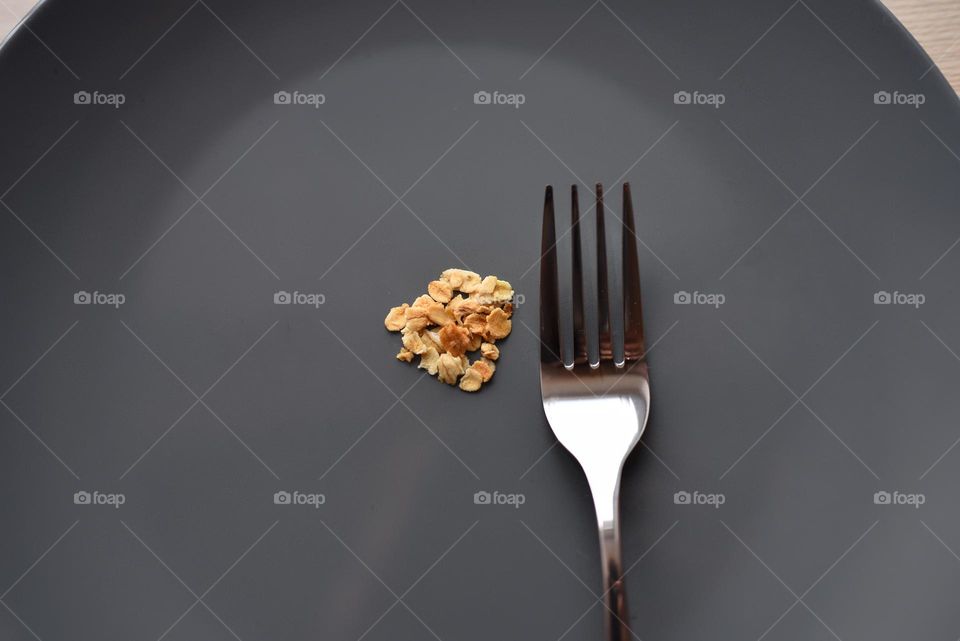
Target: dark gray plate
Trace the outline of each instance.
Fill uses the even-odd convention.
[[[636,198],[653,394],[651,423],[623,478],[623,518],[632,627],[641,639],[951,639],[960,636],[960,519],[957,514],[960,358],[958,100],[904,30],[875,2],[456,2],[75,2],[48,0],[4,46],[0,60],[2,383],[0,634],[4,639],[491,639],[596,639],[600,631],[598,553],[588,493],[575,462],[553,442],[539,402],[536,329],[538,236],[543,185],[631,181]],[[381,327],[387,307],[414,298],[441,269],[461,264],[509,279],[524,298],[494,382],[479,395],[465,395],[392,360],[399,340]],[[522,507],[474,504],[479,491],[524,495]],[[279,291],[324,295],[323,306],[274,304]],[[275,492],[325,496],[319,506],[274,504]],[[123,305],[75,304],[77,292],[124,295]],[[523,96],[523,105],[474,103],[483,92]],[[275,104],[277,91],[308,104]],[[683,304],[684,294],[723,305]]]

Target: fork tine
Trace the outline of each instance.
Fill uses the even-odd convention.
[[[637,252],[637,242],[631,193],[629,183],[623,185],[623,233],[622,237],[624,308],[624,341],[625,359],[629,361],[641,360],[645,358],[645,351],[640,284],[639,264]]]
[[[611,360],[613,352],[612,348],[610,314],[607,269],[607,260],[604,213],[604,194],[602,184],[598,183],[595,188],[596,202],[597,284],[598,329],[599,333],[599,356],[601,361]]]
[[[583,272],[582,249],[578,190],[576,185],[571,185],[571,225],[572,247],[572,285],[573,327],[573,360],[576,365],[587,361],[587,332],[584,308]]]
[[[560,350],[558,287],[558,268],[557,263],[555,218],[552,186],[547,186],[545,192],[542,233],[540,271],[540,351],[542,364],[553,364],[561,361]]]

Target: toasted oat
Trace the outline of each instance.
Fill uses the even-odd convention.
[[[404,318],[408,321],[427,317],[427,311],[425,307],[421,305],[417,305],[415,300],[415,305],[405,305]]]
[[[484,278],[481,282],[476,291],[477,294],[487,294],[492,295],[494,292],[498,282],[497,277],[492,275]]]
[[[474,392],[479,390],[483,382],[482,376],[474,369],[471,368],[466,370],[466,371],[460,380],[459,386],[461,390],[468,392]]]
[[[465,317],[462,322],[464,327],[472,334],[480,335],[485,334],[487,322],[485,315],[474,313]]]
[[[511,331],[512,301],[514,293],[511,284],[494,276],[481,277],[477,272],[461,269],[447,269],[427,286],[427,294],[420,295],[411,303],[392,308],[384,321],[386,329],[401,332],[403,346],[396,358],[410,363],[415,355],[421,356],[418,366],[448,385],[458,385],[464,391],[475,392],[493,377],[500,350],[494,342],[506,337]],[[467,354],[478,354],[472,364]]]
[[[402,336],[402,341],[404,348],[415,354],[422,354],[428,349],[428,345],[424,342],[420,333],[414,332],[408,332]]]
[[[416,298],[411,306],[412,307],[425,309],[432,305],[435,301],[430,295],[424,294]]]
[[[440,343],[444,350],[452,355],[457,357],[461,356],[467,351],[470,340],[470,332],[463,327],[451,324],[444,327],[439,331]]]
[[[428,293],[434,300],[440,303],[449,303],[452,297],[453,289],[448,282],[437,280],[429,282],[428,287]]]
[[[463,316],[469,312],[462,308],[466,301],[466,299],[461,295],[459,294],[452,298],[445,308],[448,313],[454,318],[456,322],[460,322]]]
[[[485,336],[486,338],[500,339],[505,338],[511,331],[512,327],[512,323],[509,316],[503,309],[497,308],[490,312],[487,318]]]
[[[450,284],[453,289],[465,291],[461,289],[465,281],[471,280],[475,280],[479,281],[479,275],[474,272],[457,268],[452,268],[446,270],[441,273],[440,279]]]
[[[483,382],[488,382],[493,376],[495,369],[494,363],[484,358],[473,363],[470,368],[477,372],[481,375]]]
[[[403,334],[420,332],[428,327],[429,323],[429,319],[425,317],[421,317],[408,320],[406,324],[401,331]]]
[[[426,308],[427,316],[433,324],[443,326],[453,324],[455,321],[453,316],[449,313],[446,310],[442,304],[433,300],[430,305]]]
[[[431,375],[436,375],[437,373],[440,356],[436,348],[430,347],[421,355],[421,359],[418,368],[424,369]]]
[[[459,377],[463,374],[464,370],[463,364],[460,358],[447,353],[439,355],[438,376],[439,380],[450,385],[455,385]]]
[[[469,294],[476,292],[479,290],[482,280],[480,276],[473,272],[466,272],[463,282],[459,288],[462,292]]]
[[[470,295],[472,296],[459,305],[459,308],[468,313],[489,314],[493,309],[489,303],[482,302],[479,295]]]
[[[405,303],[400,306],[391,308],[384,322],[386,329],[390,331],[400,331],[406,323],[405,310],[410,306]]]
[[[509,282],[501,280],[498,280],[494,289],[493,294],[494,301],[501,303],[508,303],[512,300],[514,293],[513,289]]]
[[[431,329],[427,329],[420,334],[422,341],[429,347],[433,347],[440,351],[441,349],[439,334]]]
[[[470,341],[467,347],[467,352],[474,352],[481,348],[482,341],[482,337],[471,333],[470,336]]]

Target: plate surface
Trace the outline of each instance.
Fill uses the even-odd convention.
[[[636,199],[653,393],[652,420],[623,477],[624,542],[633,629],[642,639],[891,639],[960,637],[960,519],[957,515],[960,353],[958,99],[909,36],[874,2],[510,2],[265,2],[87,3],[47,0],[7,42],[0,56],[0,250],[3,510],[0,629],[4,639],[379,639],[598,638],[599,557],[588,492],[574,461],[553,442],[540,407],[536,334],[538,236],[543,185],[631,182]],[[469,397],[392,360],[399,340],[381,327],[387,307],[414,298],[441,269],[460,264],[509,279],[524,298],[493,384]],[[280,291],[324,295],[320,306],[273,303]],[[524,496],[521,506],[474,504],[480,491]],[[324,497],[323,505],[276,505],[277,491]]]

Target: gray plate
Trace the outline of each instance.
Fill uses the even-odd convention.
[[[637,199],[654,414],[623,481],[624,544],[633,628],[642,639],[949,639],[960,635],[960,519],[957,515],[960,313],[957,281],[960,121],[956,98],[902,28],[875,2],[501,2],[266,2],[86,3],[48,0],[5,45],[0,60],[2,395],[0,621],[3,639],[381,639],[598,638],[599,557],[588,492],[574,461],[553,443],[539,401],[536,326],[538,233],[543,185],[631,181]],[[381,327],[387,307],[412,298],[443,268],[460,264],[509,279],[524,298],[494,382],[478,396],[446,388],[393,359],[399,340]],[[523,506],[476,505],[477,491],[524,495]],[[322,306],[273,304],[277,291],[324,295]],[[279,491],[325,495],[322,506],[274,504]],[[74,504],[77,491],[122,496],[123,506]],[[324,95],[324,105],[274,103],[280,91]],[[79,291],[126,297],[121,306],[73,303]],[[474,104],[480,91],[524,95],[524,104]],[[675,304],[682,292],[723,295],[723,305]],[[895,293],[923,305],[874,304],[876,292]],[[677,91],[697,102],[722,94],[724,104],[676,104]],[[875,104],[875,92],[890,92],[892,104]]]

